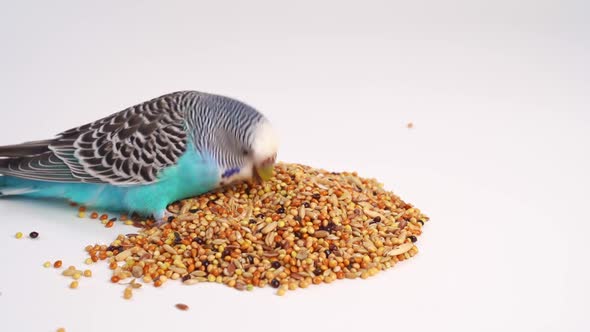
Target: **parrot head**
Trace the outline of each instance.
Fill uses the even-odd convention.
[[[278,138],[268,121],[264,120],[259,122],[255,129],[253,137],[254,137],[252,147],[252,162],[253,168],[252,173],[254,178],[265,181],[272,177],[274,164],[276,160],[278,147]]]
[[[252,180],[265,181],[272,177],[279,144],[277,135],[270,123],[264,116],[252,107],[237,100],[222,96],[205,94],[201,96],[194,128],[195,128],[194,136],[200,151],[207,151],[217,163],[221,180],[219,185],[223,186],[241,180]]]

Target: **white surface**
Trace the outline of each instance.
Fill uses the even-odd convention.
[[[120,225],[108,230],[97,222],[77,219],[72,207],[19,200],[0,200],[0,331],[53,331],[62,325],[69,331],[249,331],[254,330],[285,331],[332,330],[361,331],[590,331],[588,269],[590,219],[587,215],[589,179],[590,85],[588,4],[583,1],[435,1],[363,3],[362,8],[342,3],[250,2],[228,4],[128,1],[105,2],[4,1],[0,15],[0,115],[0,145],[44,138],[155,96],[178,89],[195,89],[231,95],[252,104],[270,117],[283,135],[280,158],[335,170],[356,170],[363,176],[376,177],[402,197],[432,217],[418,243],[421,254],[368,281],[343,281],[277,296],[269,289],[241,293],[219,285],[182,286],[171,282],[161,289],[141,289],[130,302],[121,299],[122,289],[108,283],[106,265],[92,266],[95,276],[73,291],[55,269],[43,269],[43,261],[62,259],[65,265],[82,265],[86,243],[105,242],[132,230]],[[39,231],[38,240],[14,240],[14,232]],[[181,301],[192,308],[184,313],[172,307]],[[411,121],[416,127],[410,130],[404,126]]]

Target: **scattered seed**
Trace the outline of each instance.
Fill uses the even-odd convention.
[[[62,265],[62,261],[60,260],[56,260],[58,261],[55,261],[53,265],[55,269],[56,268],[60,268]]]
[[[77,281],[72,281],[70,284],[70,288],[73,289],[74,289],[78,288],[79,284],[79,282]]]
[[[23,237],[23,233],[21,232],[17,232],[15,235],[16,238],[19,239]]]
[[[133,294],[132,293],[132,289],[131,287],[127,287],[126,289],[125,287],[124,294],[124,298],[127,299],[131,299]]]
[[[188,305],[179,303],[175,305],[177,309],[184,311],[188,310],[189,308],[189,306]]]
[[[43,267],[47,268],[51,267],[51,262],[47,261],[45,263],[44,261]]]
[[[36,239],[39,235],[39,233],[35,231],[31,232],[30,232],[29,236],[31,237],[29,238]]]

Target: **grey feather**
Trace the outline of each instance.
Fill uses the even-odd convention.
[[[68,130],[60,134],[54,139],[4,147],[0,147],[0,173],[28,179],[48,181],[67,182],[110,183],[116,185],[147,184],[157,181],[158,172],[167,167],[175,164],[186,150],[187,136],[184,130],[184,111],[180,102],[187,92],[177,92],[150,100],[89,124]]]
[[[134,106],[94,122],[62,132],[53,139],[10,146],[0,147],[0,173],[28,179],[61,182],[109,183],[119,185],[149,184],[157,181],[159,172],[177,163],[186,150],[189,138],[199,153],[214,160],[221,169],[240,167],[247,158],[245,153],[250,149],[256,124],[263,120],[263,116],[253,108],[239,101],[227,97],[193,91],[183,91],[168,94]]]

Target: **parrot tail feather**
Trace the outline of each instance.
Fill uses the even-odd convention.
[[[32,188],[5,188],[0,186],[0,197],[5,196],[23,195],[36,191]]]
[[[44,140],[42,141],[36,141],[19,144],[13,145],[4,146],[0,146],[0,158],[5,157],[20,157],[27,156],[36,155],[50,151],[49,146],[51,142],[50,140]],[[0,161],[0,169],[1,167],[1,160]]]
[[[22,195],[37,191],[36,190],[36,189],[29,186],[14,186],[8,183],[7,184],[9,177],[4,175],[3,176],[0,172],[0,197],[5,196]],[[1,159],[0,162],[2,161]]]

